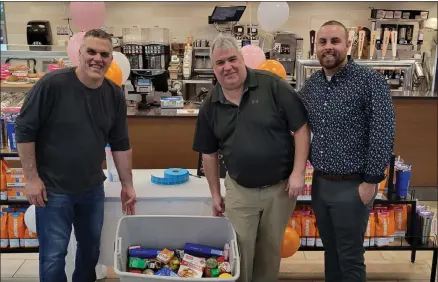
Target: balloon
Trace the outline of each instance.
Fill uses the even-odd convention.
[[[104,24],[105,14],[105,6],[104,2],[70,2],[70,15],[73,23],[77,27],[82,31],[86,31],[99,28]]]
[[[117,62],[115,63],[120,67],[122,74],[122,84],[126,82],[128,80],[131,70],[131,68],[130,63],[128,59],[123,53],[115,51],[113,51],[113,62]]]
[[[284,79],[286,79],[286,71],[283,65],[279,62],[275,60],[267,60],[261,64],[257,69],[269,71],[278,75]]]
[[[85,32],[81,32],[77,33],[71,37],[68,43],[67,49],[67,53],[70,60],[72,66],[78,66],[79,64],[79,52],[81,44],[83,43]]]
[[[35,209],[35,205],[31,205],[26,211],[24,217],[25,224],[29,230],[30,231],[34,233],[36,233],[36,220]]]
[[[284,258],[290,257],[294,255],[298,250],[300,246],[301,241],[299,236],[297,232],[289,226],[287,226],[285,230],[281,247],[281,257]]]
[[[107,71],[105,75],[105,77],[111,80],[120,87],[122,84],[122,72],[120,68],[117,64],[117,63],[113,61]]]
[[[260,47],[253,45],[247,45],[243,47],[242,46],[241,50],[245,63],[246,66],[250,68],[255,69],[262,63],[267,60],[263,51]]]
[[[289,17],[289,7],[287,2],[261,2],[258,7],[257,16],[258,22],[261,28],[267,32],[275,32],[284,25],[287,21]]]

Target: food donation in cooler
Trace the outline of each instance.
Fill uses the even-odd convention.
[[[128,249],[129,258],[128,267],[129,272],[138,274],[162,276],[194,278],[225,278],[232,277],[231,272],[231,266],[229,260],[230,245],[226,243],[223,250],[197,244],[187,243],[183,249],[170,250],[166,249],[159,250],[155,249],[147,249],[140,246],[133,246]]]

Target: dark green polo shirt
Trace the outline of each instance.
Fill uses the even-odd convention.
[[[193,149],[199,153],[210,154],[221,150],[229,176],[242,186],[250,188],[255,188],[275,184],[288,178],[292,171],[294,162],[294,140],[291,133],[297,130],[307,122],[307,116],[304,106],[293,88],[284,80],[278,76],[266,71],[247,69],[248,75],[239,107],[226,99],[218,82],[204,101],[199,112],[194,140]]]

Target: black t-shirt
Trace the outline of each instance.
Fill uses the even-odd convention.
[[[193,149],[199,153],[210,154],[220,150],[224,157],[225,164],[230,177],[243,186],[249,188],[255,188],[275,184],[288,178],[293,169],[295,148],[292,133],[297,130],[307,122],[307,115],[303,104],[292,87],[287,82],[276,75],[265,71],[247,69],[248,74],[245,84],[245,89],[239,107],[226,99],[218,83],[204,101],[199,112],[194,140]]]
[[[105,158],[105,146],[109,143],[113,151],[124,151],[130,149],[126,116],[126,104],[122,90],[107,78],[98,89],[90,89],[80,82],[75,73],[75,68],[68,68],[49,73],[39,80],[33,88],[28,92],[20,113],[16,121],[16,137],[17,143],[24,143],[35,142],[37,170],[40,177],[48,190],[56,193],[77,195],[101,186],[105,178],[102,168],[102,163]]]

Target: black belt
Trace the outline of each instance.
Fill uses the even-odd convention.
[[[361,174],[348,174],[340,175],[324,173],[324,172],[318,170],[314,170],[314,177],[319,177],[323,178],[327,180],[333,181],[352,180],[357,180],[361,181],[362,179],[362,178]]]

